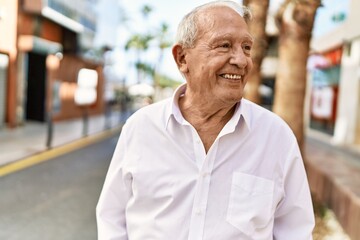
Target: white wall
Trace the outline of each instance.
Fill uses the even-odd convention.
[[[359,74],[360,66],[360,38],[351,42],[351,47],[350,56],[347,56],[346,49],[347,45],[344,49],[341,66],[341,71],[339,87],[338,104],[337,118],[336,120],[334,137],[333,139],[335,143],[342,144],[353,144],[356,136],[358,107],[359,97],[359,84],[360,78]]]
[[[322,36],[312,39],[311,44],[311,48],[316,51],[323,52],[337,47],[342,45],[345,41],[350,41],[360,35],[360,26],[359,28],[360,16],[359,12],[360,6],[360,0],[351,0],[350,2],[349,13],[344,23],[340,26],[336,28],[332,31]]]

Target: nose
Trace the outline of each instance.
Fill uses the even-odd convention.
[[[248,65],[248,61],[251,61],[250,57],[247,57],[244,52],[242,48],[234,50],[233,51],[231,55],[229,63],[230,62],[231,66],[232,65],[238,66],[237,67],[242,69],[246,67]]]

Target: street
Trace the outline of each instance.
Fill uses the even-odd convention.
[[[97,232],[96,227],[95,208],[117,139],[117,137],[113,137],[51,160],[15,173],[0,178],[0,240],[7,240],[61,240],[96,239]]]

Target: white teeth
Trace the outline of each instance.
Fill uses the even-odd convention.
[[[223,77],[229,79],[242,79],[242,76],[240,75],[228,74],[224,74]]]

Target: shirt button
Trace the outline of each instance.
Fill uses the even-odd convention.
[[[204,172],[203,174],[202,172],[202,177],[205,178],[209,176],[210,174],[208,172]]]
[[[195,212],[196,215],[201,215],[202,213],[201,209],[197,209]]]

